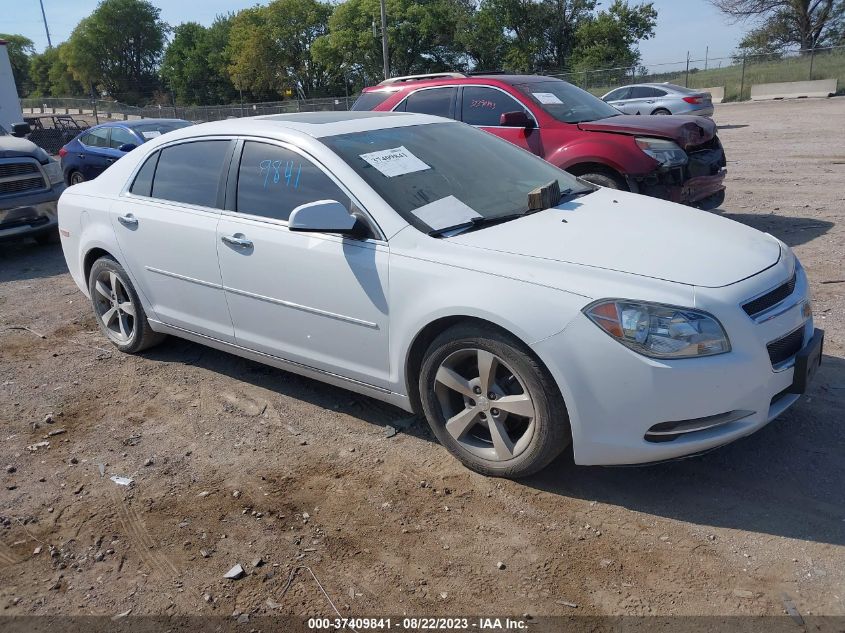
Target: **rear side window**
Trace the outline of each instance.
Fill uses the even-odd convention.
[[[237,195],[237,212],[287,221],[293,209],[300,205],[321,200],[335,200],[350,208],[350,199],[321,169],[302,156],[285,148],[264,143],[247,141],[244,145],[238,174]]]
[[[147,159],[142,167],[138,172],[132,185],[130,188],[130,192],[135,195],[149,197],[151,193],[154,175],[160,152],[156,152]]]
[[[188,142],[167,147],[161,150],[153,182],[151,196],[155,198],[208,207],[217,207],[217,195],[224,164],[228,156],[229,141],[223,140]]]
[[[649,98],[653,97],[658,96],[658,92],[655,88],[644,86],[638,86],[631,89],[631,94],[630,98]]]
[[[454,105],[457,88],[453,87],[445,87],[443,88],[436,88],[419,90],[408,96],[404,103],[403,111],[415,113],[427,114],[449,118],[454,118]]]
[[[98,128],[82,136],[80,140],[84,145],[91,147],[108,147],[108,128]]]
[[[385,91],[375,91],[371,92],[365,92],[360,95],[351,108],[354,111],[366,111],[373,110],[389,98],[393,93]]]
[[[510,96],[501,91],[492,88],[471,86],[463,88],[462,105],[462,118],[464,123],[476,126],[500,126],[500,115],[507,112],[524,111],[531,117],[526,108]]]

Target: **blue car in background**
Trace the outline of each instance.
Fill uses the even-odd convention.
[[[65,145],[59,151],[62,169],[66,183],[71,185],[95,178],[108,167],[128,152],[147,141],[170,131],[192,125],[189,121],[177,119],[143,119],[135,121],[111,122],[89,128]]]

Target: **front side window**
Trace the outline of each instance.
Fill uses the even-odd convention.
[[[404,107],[396,108],[406,112],[426,114],[450,118],[454,118],[454,105],[457,88],[453,87],[446,87],[442,88],[436,88],[419,90],[409,95],[403,103]]]
[[[463,88],[462,103],[462,119],[464,123],[476,126],[499,126],[501,114],[508,112],[523,111],[527,112],[526,108],[512,97],[501,91],[496,89],[485,87],[468,86]]]
[[[292,211],[300,205],[321,200],[335,200],[350,208],[350,200],[328,175],[302,155],[282,147],[260,142],[246,141],[244,145],[238,172],[236,211],[240,213],[287,221]]]
[[[108,128],[98,128],[91,131],[84,135],[80,140],[83,144],[89,147],[108,147],[109,145],[108,139],[109,133]]]
[[[561,191],[582,192],[593,190],[578,182],[576,178],[534,155],[506,141],[479,129],[450,122],[443,122],[352,133],[322,138],[323,142],[351,167],[404,219],[422,231],[440,228],[440,221],[431,220],[435,213],[473,213],[491,219],[527,211],[529,192],[557,180]]]
[[[216,207],[218,189],[223,171],[223,166],[228,156],[229,140],[212,140],[181,143],[161,149],[152,188],[151,197],[172,201],[208,207]]]
[[[115,127],[111,129],[110,147],[113,149],[119,149],[122,145],[129,144],[138,145],[138,140],[129,130],[119,127]]]
[[[608,101],[623,100],[627,98],[631,88],[625,87],[613,91],[606,96],[604,100]]]
[[[547,81],[532,82],[513,86],[528,97],[536,104],[557,120],[568,123],[578,123],[598,120],[621,115],[620,111],[591,94],[573,85],[561,80],[551,79]]]

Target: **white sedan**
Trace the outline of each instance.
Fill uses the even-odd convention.
[[[138,353],[170,334],[343,387],[425,415],[439,441],[468,467],[489,475],[520,477],[542,469],[571,443],[577,464],[635,464],[675,458],[715,448],[758,430],[796,402],[820,362],[823,333],[814,328],[806,275],[790,248],[773,237],[715,215],[666,202],[589,185],[505,141],[461,123],[424,115],[328,112],[270,116],[202,124],[168,133],[129,153],[94,181],[67,188],[59,203],[60,234],[68,267],[79,288],[89,297],[103,333],[123,352]]]

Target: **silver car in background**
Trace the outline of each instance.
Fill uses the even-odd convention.
[[[672,115],[679,114],[711,117],[714,111],[711,94],[707,92],[683,87],[668,83],[646,83],[626,86],[614,90],[604,95],[602,100],[615,107],[626,114],[643,115]]]

